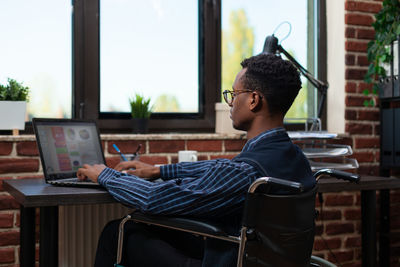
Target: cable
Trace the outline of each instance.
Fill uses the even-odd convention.
[[[284,21],[280,23],[275,29],[273,33],[274,36],[276,32],[283,24],[288,24],[289,26],[289,31],[287,35],[283,38],[279,38],[281,39],[280,42],[281,43],[290,35],[292,28],[291,24],[289,23],[291,22],[285,21]]]

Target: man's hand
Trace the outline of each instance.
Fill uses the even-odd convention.
[[[148,178],[152,179],[161,177],[160,176],[160,169],[159,167],[148,164],[138,161],[132,160],[134,161],[128,161],[120,162],[115,168],[115,170],[119,171],[123,171],[129,174],[137,176],[143,178]]]
[[[81,180],[83,180],[87,179],[87,178],[96,183],[98,182],[98,177],[102,171],[106,168],[106,166],[102,164],[98,164],[92,165],[84,164],[83,167],[78,169],[77,173],[77,177]]]

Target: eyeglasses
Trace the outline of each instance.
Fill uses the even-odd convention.
[[[224,90],[223,92],[223,96],[226,103],[230,106],[231,106],[233,102],[235,97],[240,94],[242,93],[251,92],[256,92],[253,90],[246,89],[244,90],[239,90],[235,91],[231,90]],[[261,94],[260,97],[261,98],[262,98]]]

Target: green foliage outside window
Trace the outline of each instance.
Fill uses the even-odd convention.
[[[229,28],[222,32],[222,86],[221,91],[232,88],[232,85],[237,74],[241,70],[240,61],[253,55],[254,37],[254,30],[249,24],[245,11],[242,9],[230,12],[229,21]]]
[[[21,84],[23,83],[20,83],[13,79],[8,78],[8,84],[6,85],[1,85],[0,83],[0,100],[7,101],[28,101],[29,87],[26,87]]]
[[[245,59],[254,55],[254,46],[255,36],[253,27],[249,24],[245,9],[238,9],[230,13],[228,29],[222,31],[222,77],[221,100],[222,98],[222,90],[231,89],[232,85],[237,74],[241,69],[240,62]],[[307,118],[307,89],[304,85],[294,103],[286,115],[289,118]],[[292,50],[288,52],[294,57]]]
[[[379,88],[375,80],[377,76],[384,78],[387,75],[383,66],[385,64],[389,64],[392,59],[390,48],[391,43],[396,40],[398,35],[400,35],[400,2],[397,0],[384,0],[382,4],[382,8],[380,12],[375,15],[376,20],[372,25],[375,31],[375,39],[369,42],[367,53],[370,64],[367,72],[363,80],[368,83],[374,83],[372,94],[377,95]],[[374,106],[375,104],[374,99],[364,100],[364,106]],[[367,96],[371,93],[367,88],[362,93]]]

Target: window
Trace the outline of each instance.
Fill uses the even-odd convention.
[[[71,98],[72,88],[71,83],[72,79],[71,62],[72,57],[71,40],[71,1],[37,0],[1,0],[0,5],[0,35],[3,39],[0,43],[0,84],[6,84],[8,78],[14,79],[30,88],[30,99],[27,106],[27,121],[34,117],[71,117]]]
[[[313,73],[313,67],[319,71],[317,77],[324,80],[325,75],[324,28],[324,0],[251,1],[215,0],[172,0],[133,1],[114,0],[72,0],[73,14],[71,21],[71,6],[69,1],[35,0],[3,0],[0,4],[2,14],[0,23],[9,27],[0,27],[0,33],[7,38],[0,45],[0,81],[4,83],[7,77],[21,81],[33,90],[29,110],[30,116],[67,117],[96,119],[102,131],[115,132],[131,131],[128,98],[136,93],[152,98],[156,112],[152,115],[149,127],[152,132],[178,131],[183,132],[212,132],[215,125],[215,102],[221,101],[221,88],[232,82],[222,69],[228,65],[226,59],[226,38],[222,43],[222,35],[229,31],[229,17],[232,12],[246,11],[247,27],[254,30],[254,41],[250,55],[259,53],[265,37],[273,32],[278,23],[286,19],[292,23],[292,33],[283,43],[284,48],[295,55],[299,62]],[[310,117],[317,104],[314,89],[308,89],[300,106]],[[277,35],[280,40],[284,34],[284,27]],[[299,6],[294,13],[290,13],[294,5]],[[302,44],[295,44],[300,39]]]
[[[199,33],[198,5],[196,1],[178,0],[128,1],[100,0],[100,112],[130,112],[128,99],[138,92],[146,98],[150,98],[153,105],[153,111],[159,113],[199,113],[199,43],[198,39]]]
[[[230,89],[237,72],[241,69],[240,62],[247,57],[261,53],[263,49],[265,38],[270,35],[274,34],[278,39],[283,48],[287,51],[303,66],[313,74],[314,58],[316,58],[314,46],[314,31],[315,27],[314,22],[314,8],[317,4],[317,1],[305,0],[260,1],[232,0],[222,0],[222,90],[226,89]],[[302,88],[293,105],[286,115],[286,118],[301,118],[314,117],[316,113],[316,103],[314,103],[315,96],[317,92],[313,87],[309,85],[306,79],[302,77]]]

